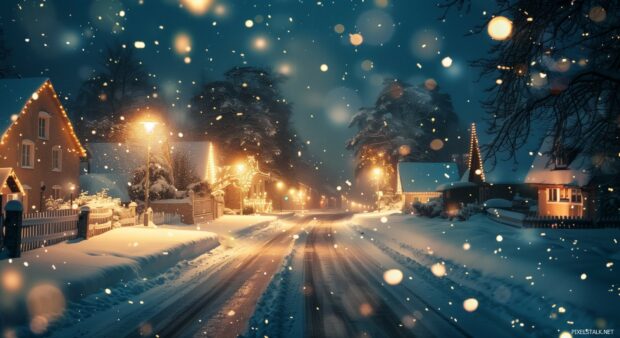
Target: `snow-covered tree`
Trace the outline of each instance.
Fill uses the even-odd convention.
[[[2,27],[0,27],[0,78],[4,78],[14,74],[14,70],[12,65],[9,62],[10,53],[10,49],[6,46],[6,42],[4,38],[4,31]]]
[[[357,158],[356,173],[375,166],[380,166],[386,170],[388,175],[393,175],[395,164],[400,160],[449,160],[452,153],[464,152],[464,148],[458,137],[461,129],[458,118],[454,111],[449,95],[440,92],[436,86],[429,87],[424,85],[413,86],[398,80],[389,79],[385,81],[385,86],[379,95],[374,106],[362,108],[353,118],[349,127],[358,129],[357,133],[346,143],[346,148],[355,152]]]
[[[195,183],[200,182],[200,178],[196,174],[190,160],[189,154],[185,152],[177,152],[179,151],[173,153],[172,158],[172,170],[174,181],[175,186],[180,190],[184,190],[188,189],[188,186]]]
[[[164,106],[154,93],[156,88],[152,84],[148,73],[140,60],[135,57],[134,49],[122,43],[116,43],[107,47],[102,53],[101,67],[89,79],[82,83],[78,93],[76,101],[72,106],[72,110],[83,123],[76,123],[78,132],[81,138],[88,141],[99,140],[117,141],[124,140],[122,131],[126,122],[131,120],[136,113],[153,109],[161,110]]]
[[[194,133],[216,143],[225,153],[234,155],[255,156],[263,167],[268,167],[284,175],[291,173],[298,162],[297,152],[304,147],[298,140],[291,122],[291,105],[282,97],[279,86],[285,79],[264,69],[252,67],[236,67],[226,72],[224,80],[206,83],[192,99],[192,114],[194,118]]]
[[[149,201],[174,198],[177,190],[171,182],[173,181],[171,168],[163,161],[157,158],[153,158],[149,167],[149,180],[150,185],[149,192]],[[129,197],[133,200],[139,200],[144,201],[145,197],[145,166],[140,166],[134,170],[131,184],[128,188]]]

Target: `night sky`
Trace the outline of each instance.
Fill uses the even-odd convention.
[[[330,1],[276,0],[267,1],[229,0],[207,1],[206,13],[199,13],[176,0],[4,1],[0,1],[0,19],[8,46],[12,51],[11,61],[22,76],[49,76],[66,103],[75,98],[80,83],[92,74],[99,61],[102,48],[116,40],[127,42],[127,48],[134,48],[170,105],[170,112],[179,123],[188,122],[186,114],[188,101],[202,82],[219,79],[231,67],[241,65],[268,67],[290,77],[283,87],[285,97],[293,103],[295,124],[303,143],[310,141],[309,150],[323,172],[342,181],[353,176],[352,154],[344,149],[345,141],[355,132],[347,127],[350,117],[359,107],[373,103],[385,78],[394,77],[418,84],[429,78],[435,79],[442,90],[451,94],[455,108],[463,123],[481,122],[483,113],[480,103],[490,79],[478,83],[479,71],[469,66],[468,62],[484,56],[493,41],[485,34],[465,36],[482,17],[493,13],[491,1],[475,0],[470,13],[451,13],[444,22],[438,19],[443,14],[436,1],[408,0],[339,0]],[[365,41],[357,47],[350,42],[350,34],[361,33]],[[444,67],[441,62],[447,55],[454,61],[450,67]],[[191,50],[181,42],[189,37]],[[481,134],[482,143],[489,138]]]

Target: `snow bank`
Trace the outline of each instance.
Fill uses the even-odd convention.
[[[430,219],[398,214],[386,215],[366,214],[355,216],[350,223],[353,228],[366,234],[375,245],[407,264],[430,267],[439,262],[446,266],[447,276],[435,279],[437,285],[445,284],[447,293],[451,284],[467,289],[470,294],[477,294],[482,307],[488,308],[505,318],[514,320],[512,324],[543,335],[571,329],[588,327],[599,328],[603,322],[605,327],[612,328],[620,322],[617,312],[620,296],[617,287],[620,282],[618,273],[614,272],[620,261],[620,229],[565,230],[551,229],[520,229],[493,222],[484,215],[476,215],[465,222],[452,222],[442,219]]]
[[[0,261],[0,272],[12,271],[23,282],[12,292],[1,288],[0,313],[9,322],[22,322],[28,319],[26,309],[26,300],[35,288],[43,284],[50,285],[61,292],[63,302],[77,300],[88,294],[110,288],[119,283],[160,273],[181,261],[196,257],[218,246],[218,235],[208,232],[168,229],[136,226],[116,229],[90,239],[66,242],[49,247],[26,252],[18,259]]]
[[[278,217],[274,216],[248,215],[225,215],[214,220],[195,225],[183,225],[165,226],[169,228],[180,229],[193,229],[215,233],[222,238],[238,238],[248,236],[253,234],[258,230],[265,228],[272,222],[276,221]]]

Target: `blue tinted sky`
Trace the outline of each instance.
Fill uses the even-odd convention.
[[[323,173],[342,181],[352,177],[351,155],[344,150],[344,143],[354,132],[347,127],[349,118],[360,106],[372,104],[385,77],[396,77],[416,84],[430,78],[435,79],[443,91],[452,95],[456,110],[463,122],[480,121],[483,113],[479,103],[490,80],[478,83],[478,70],[470,67],[467,61],[484,56],[492,42],[487,35],[464,36],[483,16],[483,10],[492,13],[491,0],[474,1],[469,14],[452,13],[445,22],[438,20],[442,13],[435,1],[409,0],[358,0],[312,1],[290,0],[255,1],[243,0],[213,0],[206,13],[197,15],[173,0],[136,0],[58,1],[1,1],[0,6],[0,19],[9,47],[13,50],[12,59],[23,76],[48,75],[67,100],[73,99],[81,82],[89,76],[98,64],[102,46],[116,38],[127,41],[130,49],[136,41],[144,42],[145,48],[137,50],[137,54],[160,87],[160,91],[172,105],[171,114],[179,121],[185,121],[188,100],[201,82],[220,78],[228,68],[238,65],[264,66],[288,74],[289,79],[284,88],[285,97],[293,103],[295,124],[302,141],[310,141],[309,150]],[[191,52],[175,52],[174,41],[177,34],[185,34],[191,38]],[[362,46],[356,47],[349,42],[349,34],[359,32],[365,37]],[[444,68],[440,62],[446,55],[453,59],[452,67]],[[335,31],[337,23],[345,27],[341,35]],[[329,66],[325,73],[320,70],[322,64]],[[253,27],[246,27],[246,20],[252,20]],[[191,62],[185,63],[185,57],[191,58]]]

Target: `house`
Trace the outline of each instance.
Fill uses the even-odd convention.
[[[535,198],[536,194],[534,190],[525,183],[525,178],[532,162],[534,152],[529,151],[526,147],[518,150],[514,158],[510,158],[504,154],[498,154],[497,160],[485,159],[485,154],[481,151],[476,126],[473,122],[470,129],[470,140],[468,153],[466,157],[466,167],[460,180],[447,183],[437,188],[441,191],[444,203],[444,209],[449,213],[454,212],[464,205],[472,203],[479,204],[491,199],[504,199],[512,201],[516,198]]]
[[[25,78],[21,79],[0,79],[0,131],[2,135],[0,141],[0,165],[3,181],[3,199],[20,199],[26,210],[35,211],[44,209],[44,201],[49,198],[62,199],[69,199],[73,193],[79,192],[79,174],[80,160],[86,153],[75,133],[72,125],[49,79],[45,78]]]
[[[458,170],[456,163],[447,162],[443,163],[439,162],[399,162],[397,166],[397,186],[396,193],[402,196],[405,208],[409,206],[414,202],[420,202],[425,203],[429,201],[433,198],[440,197],[442,193],[437,191],[437,187],[451,182],[459,177]]]
[[[558,216],[572,218],[594,219],[596,215],[596,188],[594,182],[595,178],[591,170],[592,165],[591,158],[580,153],[571,151],[559,151],[554,147],[552,137],[546,137],[526,178],[526,182],[533,185],[537,188],[538,200],[538,216]]]

